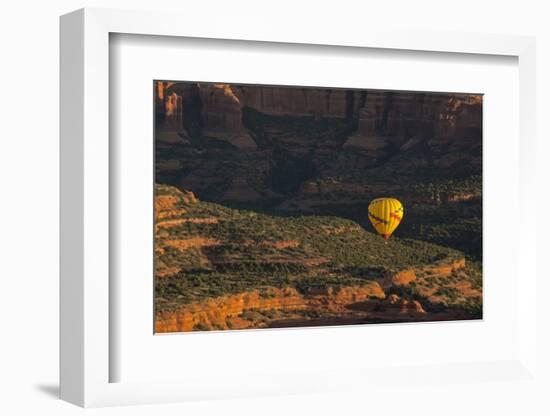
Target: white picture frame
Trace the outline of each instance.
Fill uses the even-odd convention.
[[[83,9],[61,17],[61,340],[61,398],[82,407],[178,401],[211,398],[331,391],[350,387],[338,381],[349,376],[358,388],[402,375],[399,369],[372,369],[367,373],[363,371],[334,370],[321,380],[317,374],[281,374],[243,384],[228,385],[205,378],[179,381],[111,382],[110,363],[117,358],[110,348],[110,312],[111,304],[109,279],[111,263],[109,258],[110,218],[109,172],[112,168],[109,151],[109,36],[114,33],[298,44],[464,54],[502,55],[517,57],[519,64],[519,86],[520,188],[519,213],[528,213],[535,200],[534,178],[535,106],[535,39],[528,37],[464,33],[443,33],[355,28],[328,34],[322,26],[311,25],[307,31],[290,28],[281,31],[277,24],[252,25],[237,33],[232,23],[220,19],[206,29],[197,21],[186,19],[186,25],[178,24],[185,18],[177,14],[97,9]],[[537,380],[536,338],[537,306],[534,297],[537,276],[536,263],[535,228],[525,226],[517,241],[518,269],[523,271],[529,291],[519,288],[517,295],[519,330],[517,355],[497,362],[442,363],[438,366],[419,366],[414,371],[419,380],[431,379],[441,372],[463,382],[480,382],[479,374],[509,380]],[[518,228],[527,223],[527,215],[521,215]]]

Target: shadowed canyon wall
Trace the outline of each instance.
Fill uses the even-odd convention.
[[[457,137],[475,139],[481,138],[481,96],[477,95],[434,93],[399,93],[388,91],[368,91],[337,89],[323,89],[292,87],[246,86],[223,84],[207,84],[176,82],[158,82],[156,92],[157,131],[159,140],[168,140],[176,133],[183,137],[200,133],[214,136],[247,135],[247,127],[243,121],[243,109],[247,107],[269,115],[311,116],[315,119],[328,118],[352,120],[355,133],[347,144],[372,150],[376,150],[408,138],[434,137],[440,140],[451,140]]]

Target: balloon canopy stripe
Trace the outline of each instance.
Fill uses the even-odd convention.
[[[368,213],[370,217],[379,222],[380,223],[388,224],[390,222],[388,221],[378,217],[369,211]]]
[[[401,221],[402,217],[398,216],[396,212],[390,213],[390,217],[395,219],[399,221]]]

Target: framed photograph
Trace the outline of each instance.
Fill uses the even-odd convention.
[[[528,211],[533,200],[535,56],[534,39],[518,36],[361,30],[328,35],[314,24],[307,34],[274,26],[251,27],[246,36],[234,34],[228,21],[206,32],[198,23],[176,24],[181,15],[86,9],[61,17],[61,398],[81,406],[93,406],[370,389],[374,391],[398,378],[402,384],[421,383],[536,382],[536,303],[525,286],[536,287],[535,234]]]

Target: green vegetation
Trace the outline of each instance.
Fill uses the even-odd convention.
[[[481,290],[483,285],[482,266],[481,262],[472,260],[469,260],[466,265],[464,272],[473,289]]]
[[[412,188],[415,192],[424,193],[430,193],[434,195],[463,193],[464,194],[481,194],[482,190],[482,180],[481,175],[473,175],[471,176],[457,179],[447,178],[436,178],[428,182],[420,182],[412,186]]]
[[[233,209],[217,204],[199,201],[195,203],[184,202],[180,192],[173,188],[160,185],[156,187],[157,195],[173,195],[179,200],[174,209],[184,209],[186,219],[215,219],[208,222],[188,221],[158,230],[156,238],[156,266],[158,271],[164,268],[177,268],[179,272],[156,279],[156,311],[172,310],[183,304],[199,301],[208,298],[255,289],[260,290],[270,287],[293,287],[304,294],[315,288],[364,285],[392,270],[430,264],[443,259],[459,258],[463,255],[457,251],[417,240],[393,238],[386,245],[382,238],[367,231],[353,221],[336,217],[320,216],[279,217],[255,212]],[[167,245],[165,241],[186,240],[194,238],[215,241],[215,244],[177,249]]]
[[[461,292],[457,289],[453,287],[443,286],[437,289],[435,293],[436,296],[442,296],[448,298],[451,302],[455,302],[461,295]]]
[[[454,248],[465,253],[477,261],[482,261],[482,214],[481,193],[482,183],[480,175],[454,178],[449,178],[449,173],[441,174],[441,178],[433,180],[439,176],[439,172],[423,175],[417,172],[411,176],[398,175],[387,172],[381,175],[379,170],[372,169],[365,172],[351,172],[345,175],[320,177],[308,181],[308,189],[313,189],[320,194],[304,194],[294,198],[284,206],[284,209],[271,210],[279,215],[289,215],[287,211],[291,210],[294,215],[315,213],[317,215],[334,216],[352,219],[369,231],[371,227],[366,213],[371,200],[388,192],[402,202],[405,208],[405,216],[396,233],[397,236],[430,242],[442,246]]]

